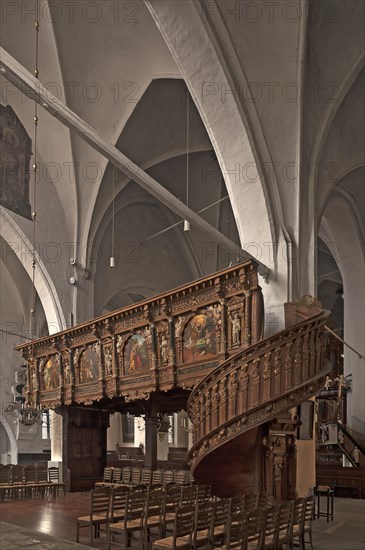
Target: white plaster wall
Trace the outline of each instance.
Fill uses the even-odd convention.
[[[344,297],[344,339],[356,350],[361,354],[362,358],[345,346],[344,351],[344,375],[352,374],[352,390],[348,394],[348,416],[347,421],[349,426],[358,431],[364,433],[365,423],[365,403],[364,396],[365,380],[364,337],[365,315],[365,291],[364,287],[365,273],[365,264],[363,251],[355,221],[351,213],[349,205],[335,197],[327,206],[324,213],[324,220],[331,240],[337,244],[338,264],[343,279]]]

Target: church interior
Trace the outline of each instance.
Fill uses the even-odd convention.
[[[0,107],[1,384],[0,389],[0,540],[3,550],[18,548],[122,547],[148,550],[212,548],[263,550],[298,547],[325,550],[364,548],[365,534],[361,522],[365,493],[365,254],[364,1],[355,0],[26,0],[10,0],[1,4]]]

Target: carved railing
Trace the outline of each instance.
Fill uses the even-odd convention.
[[[48,337],[17,346],[27,363],[26,405],[53,408],[74,403],[89,404],[107,398],[122,398],[126,401],[148,399],[151,393],[157,391],[166,391],[176,388],[191,389],[214,368],[231,356],[262,338],[263,308],[261,289],[258,284],[257,267],[255,261],[246,262],[152,298],[110,313]]]
[[[193,425],[193,445],[189,453],[189,459],[193,470],[210,453],[247,431],[269,420],[299,404],[315,394],[324,384],[326,375],[331,367],[329,363],[324,364],[325,335],[324,326],[329,313],[322,311],[314,316],[271,337],[263,340],[231,358],[207,375],[203,381],[195,387],[188,400],[188,413]]]

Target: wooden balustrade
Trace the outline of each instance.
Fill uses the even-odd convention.
[[[258,284],[257,267],[255,261],[246,262],[152,298],[108,314],[54,335],[17,346],[27,363],[26,405],[33,407],[37,405],[47,408],[55,408],[61,405],[81,404],[89,405],[102,399],[122,398],[126,401],[147,400],[152,392],[170,390],[176,388],[191,389],[214,368],[233,355],[259,340],[262,336],[263,320],[263,305],[261,289]]]
[[[193,446],[188,455],[194,469],[205,456],[234,438],[304,401],[315,394],[323,385],[330,366],[323,363],[323,357],[325,336],[324,325],[329,314],[323,311],[310,318],[254,345],[229,359],[205,377],[203,381],[195,387],[188,400],[188,413],[193,425]]]

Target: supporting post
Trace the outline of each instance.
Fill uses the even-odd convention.
[[[145,419],[145,467],[153,470],[157,469],[157,431],[159,420],[156,416],[150,416],[146,414]]]

